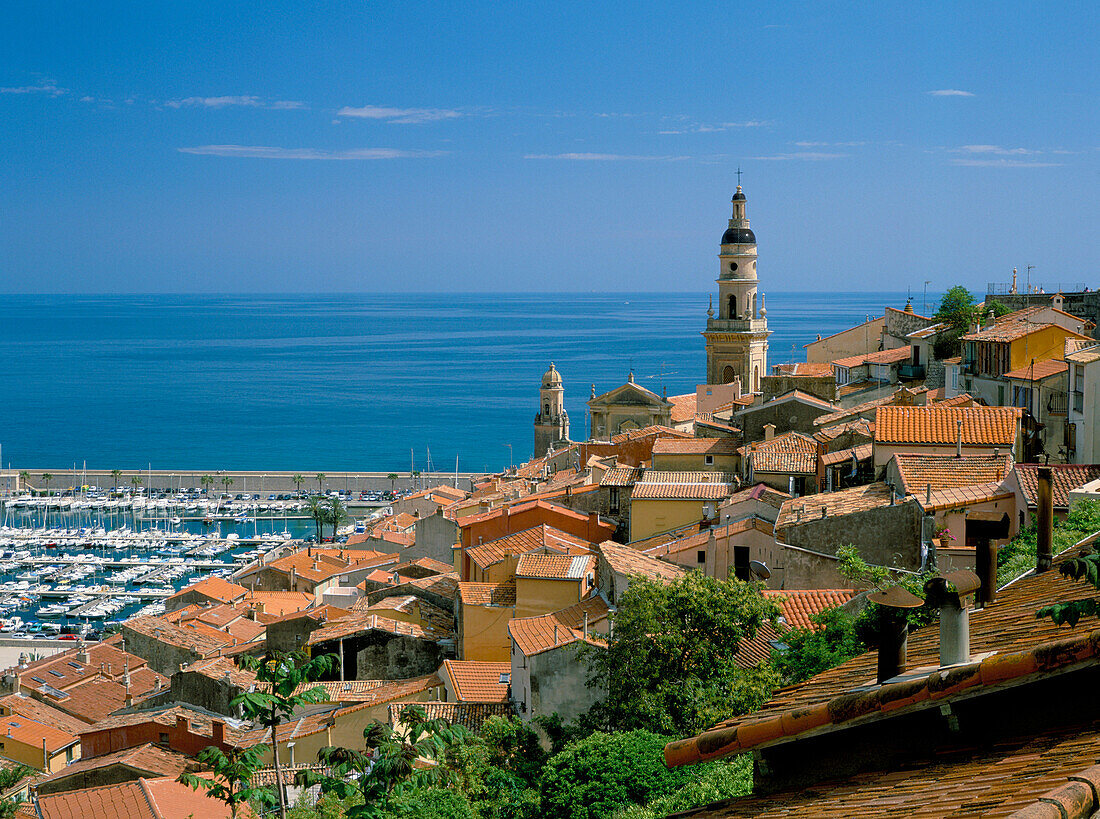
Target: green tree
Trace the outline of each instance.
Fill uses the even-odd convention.
[[[915,595],[924,598],[923,585],[934,573],[930,571],[922,573],[903,572],[869,564],[864,561],[854,546],[837,548],[838,571],[856,587],[876,587],[883,589],[893,585],[898,585]],[[869,602],[855,616],[855,638],[861,642],[868,644],[877,644],[879,636],[887,623],[897,617],[897,611]],[[936,621],[938,617],[938,609],[925,604],[917,608],[905,610],[905,615],[910,631]]]
[[[415,470],[411,472],[411,477],[413,482],[414,488],[419,488],[420,482],[421,470]]]
[[[141,477],[135,474],[131,478],[129,482],[132,486],[133,492],[136,493],[137,488],[142,485],[143,481]]]
[[[241,806],[250,803],[265,807],[274,805],[278,800],[269,788],[252,786],[250,781],[263,765],[263,747],[258,745],[245,749],[231,748],[227,753],[214,746],[208,746],[199,753],[198,760],[203,766],[203,774],[209,771],[209,776],[195,773],[185,772],[179,775],[177,781],[194,789],[204,788],[208,797],[224,802],[229,808],[232,817],[236,817]]]
[[[208,489],[214,484],[215,480],[212,475],[205,474],[200,477],[200,482],[203,488],[204,495],[208,494]]]
[[[47,472],[43,473],[41,477],[46,489],[46,494],[49,495],[49,487],[50,483],[53,479],[53,474]]]
[[[478,735],[454,750],[450,760],[458,773],[461,788],[482,819],[539,819],[538,779],[548,754],[540,746],[538,734],[527,724],[516,717],[493,716],[484,722]]]
[[[587,648],[591,672],[589,684],[601,688],[606,695],[587,718],[588,724],[610,730],[646,729],[669,734],[691,734],[726,717],[755,709],[768,699],[779,677],[769,664],[744,670],[736,663],[739,642],[753,638],[763,622],[775,622],[781,612],[776,604],[762,595],[760,584],[711,578],[695,571],[667,584],[634,577],[619,601],[612,636],[605,650]]]
[[[269,652],[262,657],[242,655],[235,659],[238,665],[256,674],[258,684],[254,691],[244,691],[232,700],[232,705],[241,707],[245,716],[270,728],[273,759],[277,783],[282,782],[277,735],[278,725],[292,718],[295,711],[305,705],[324,701],[326,694],[320,686],[299,691],[299,687],[318,680],[333,669],[336,659],[335,655],[327,654],[309,658],[301,652]],[[285,792],[280,786],[278,792],[281,818],[286,819]]]
[[[935,316],[939,320],[950,325],[950,330],[939,337],[934,346],[934,353],[938,359],[947,358],[959,354],[961,347],[960,337],[968,331],[971,324],[976,318],[976,305],[970,291],[963,286],[958,285],[951,288],[945,293]]]
[[[998,550],[998,585],[1003,585],[1033,569],[1036,564],[1037,542],[1037,525],[1033,514],[1030,524],[1019,531],[1016,537]],[[1094,501],[1080,501],[1075,504],[1064,520],[1054,522],[1053,533],[1053,549],[1055,554],[1069,548],[1082,539],[1100,530],[1100,505]]]
[[[296,485],[296,493],[300,493],[301,489],[301,485],[304,481],[303,475],[299,473],[295,473],[292,478],[292,482]]]
[[[315,477],[317,481],[318,485],[318,492],[319,494],[323,492],[323,483],[327,477],[325,473],[317,473]]]
[[[328,508],[327,498],[320,495],[310,495],[308,499],[308,510],[315,523],[316,540],[320,544],[323,540],[323,524],[327,522]]]
[[[395,491],[396,480],[399,478],[398,474],[391,472],[387,476],[391,483],[391,492]]]
[[[8,769],[0,770],[0,793],[12,788],[24,779],[36,773],[32,768],[20,764]],[[21,806],[25,801],[22,795],[12,798],[0,799],[0,819],[15,819]]]
[[[451,786],[457,781],[456,771],[445,762],[470,736],[468,731],[460,726],[452,726],[444,719],[428,719],[422,707],[411,704],[402,709],[397,729],[377,722],[364,730],[365,751],[333,747],[321,748],[317,758],[330,770],[331,774],[303,770],[296,775],[296,781],[303,786],[319,785],[322,792],[344,801],[357,792],[364,801],[347,809],[347,819],[386,819],[395,810],[401,815],[416,802],[418,793]],[[460,812],[442,813],[436,808],[435,816],[466,816]],[[426,760],[429,765],[417,767],[417,760]]]
[[[837,606],[811,615],[812,629],[791,629],[783,634],[782,640],[786,648],[781,650],[773,650],[772,661],[782,677],[785,685],[795,684],[842,663],[866,650],[856,633],[856,621],[853,615]]]
[[[693,766],[696,777],[670,793],[663,794],[644,806],[625,808],[615,814],[615,819],[658,819],[725,800],[741,797],[751,793],[753,785],[752,756],[744,754],[733,758],[702,766]]]
[[[640,730],[615,733],[595,732],[547,760],[540,781],[540,815],[549,819],[608,819],[624,808],[648,803],[652,800],[675,792],[699,775],[700,771],[687,768],[667,768],[664,762],[663,750],[670,737]]]
[[[325,520],[332,526],[333,532],[333,541],[336,540],[338,527],[348,520],[348,514],[346,505],[338,496],[327,499],[326,505]]]
[[[22,485],[24,489],[29,488],[30,475],[29,471],[23,470],[19,472],[19,478]]]
[[[1060,542],[1058,535],[1072,532],[1074,537],[1081,532],[1086,532],[1080,539],[1100,529],[1100,503],[1087,500],[1076,502],[1060,526],[1056,525],[1054,549],[1056,554],[1073,543]],[[1036,615],[1041,618],[1050,617],[1058,626],[1067,623],[1075,627],[1081,618],[1100,615],[1100,598],[1092,597],[1079,600],[1063,601],[1040,608]],[[1063,561],[1058,567],[1062,576],[1087,583],[1100,590],[1100,553],[1090,553]]]
[[[228,475],[224,475],[220,480],[220,482],[223,486],[225,492],[228,493],[229,487],[234,484],[234,479]]]
[[[113,469],[110,473],[113,483],[113,488],[117,488],[119,486],[122,475],[122,470],[118,469]]]

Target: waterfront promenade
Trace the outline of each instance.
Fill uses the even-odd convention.
[[[419,489],[443,484],[469,490],[474,479],[479,478],[481,473],[432,471],[416,475],[409,472],[321,472],[325,477],[319,482],[317,478],[319,471],[275,471],[128,469],[116,480],[119,487],[131,487],[133,478],[139,478],[141,487],[175,491],[191,488],[203,489],[201,478],[207,474],[215,480],[209,489],[209,493],[260,494],[265,498],[269,494],[291,493],[298,489],[293,477],[301,475],[301,491],[345,491],[350,492]],[[45,490],[44,474],[50,474],[49,488],[53,491],[92,486],[105,490],[117,485],[111,469],[49,468],[0,469],[0,493],[7,494],[29,489]],[[25,483],[20,476],[24,471],[29,476]],[[227,488],[223,482],[225,477],[232,481]]]

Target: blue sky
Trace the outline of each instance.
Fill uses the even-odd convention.
[[[738,166],[742,167],[765,290],[920,290],[1009,279],[1013,266],[1036,265],[1033,281],[1095,283],[1100,145],[1096,6],[1077,3],[724,3],[660,4],[330,3],[200,4],[39,2],[5,4],[0,56],[0,290],[9,292],[709,290]]]

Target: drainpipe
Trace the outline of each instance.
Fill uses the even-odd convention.
[[[345,681],[344,656],[344,638],[340,638],[338,642],[340,663],[340,680]]]
[[[1038,516],[1037,551],[1036,573],[1041,573],[1051,569],[1053,553],[1052,537],[1053,533],[1053,514],[1052,469],[1048,466],[1039,466],[1037,470],[1038,482]]]

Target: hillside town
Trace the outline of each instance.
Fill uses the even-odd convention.
[[[565,407],[566,383],[585,377],[550,366],[532,387],[533,451],[527,462],[462,486],[438,484],[405,495],[347,537],[276,543],[226,577],[209,576],[170,595],[162,613],[133,617],[113,633],[45,657],[26,655],[0,674],[0,757],[10,776],[2,796],[23,798],[18,816],[231,816],[230,805],[185,782],[209,769],[211,746],[228,755],[256,748],[260,765],[249,780],[275,789],[284,805],[308,809],[340,769],[325,748],[362,749],[379,725],[407,737],[411,714],[479,736],[487,726],[520,725],[549,753],[561,751],[561,726],[631,724],[612,713],[614,681],[593,685],[594,671],[632,637],[638,607],[664,589],[712,588],[752,598],[759,618],[730,643],[716,633],[693,637],[729,653],[740,680],[787,668],[817,633],[828,651],[842,651],[831,630],[842,616],[876,624],[852,649],[799,674],[787,671],[772,679],[759,702],[720,704],[660,730],[661,775],[691,777],[694,768],[738,759],[749,789],[643,815],[718,817],[980,816],[1085,817],[1100,811],[1100,739],[1093,702],[1100,661],[1100,631],[1091,616],[1035,616],[1040,609],[1089,600],[1095,592],[1094,531],[1073,528],[1100,519],[1100,300],[1090,291],[1053,292],[1012,282],[971,304],[949,292],[935,315],[920,315],[912,303],[884,305],[881,317],[805,345],[805,362],[768,366],[768,317],[745,193],[738,185],[719,248],[717,286],[702,329],[708,363],[694,394],[658,395],[629,372],[623,385],[599,395],[591,386],[586,422],[572,425]],[[264,663],[283,656],[331,659],[300,687],[313,692],[276,724],[249,712],[247,697],[276,689]],[[445,764],[411,740],[410,772]],[[524,815],[564,816],[547,791]],[[668,635],[641,631],[656,646]]]

